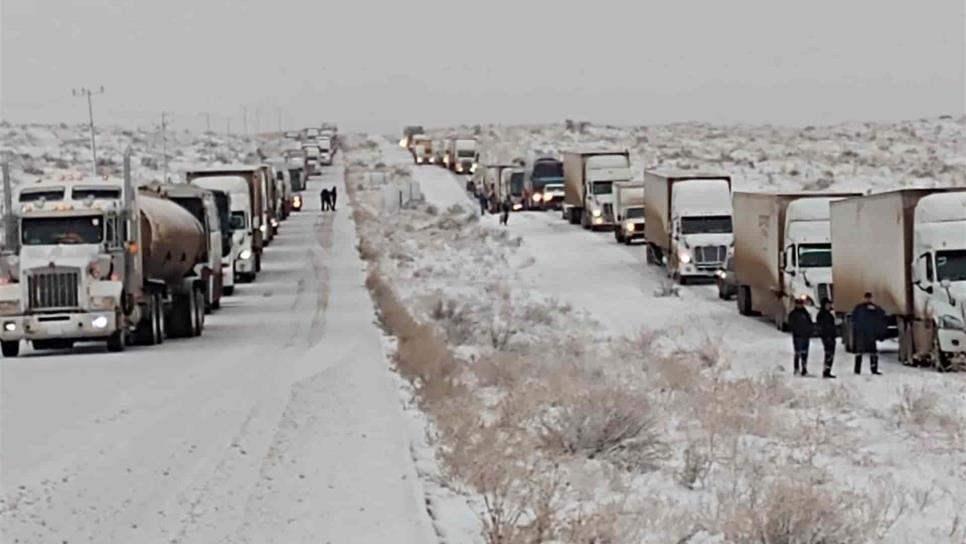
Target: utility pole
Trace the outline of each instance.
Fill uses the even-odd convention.
[[[226,121],[226,136],[230,137],[231,135],[231,118],[227,116]]]
[[[243,106],[243,129],[242,133],[243,135],[247,135],[248,133],[247,120],[247,106]]]
[[[86,97],[88,102],[89,118],[90,141],[92,156],[92,170],[93,178],[97,179],[97,161],[94,123],[92,103],[92,96],[105,93],[104,87],[100,86],[96,91],[85,87],[83,88],[73,89],[72,94],[76,97]]]
[[[256,106],[255,111],[255,129],[256,135],[260,130],[260,108]]]
[[[163,177],[162,182],[167,184],[168,178],[168,158],[166,140],[167,117],[168,113],[166,112],[161,112],[161,127],[163,150]]]
[[[279,133],[282,133],[282,110],[281,108],[277,108],[277,129]]]
[[[204,112],[204,113],[199,114],[205,118],[205,124],[206,128],[205,133],[207,134],[211,133],[211,123],[210,125],[211,114],[208,112]]]

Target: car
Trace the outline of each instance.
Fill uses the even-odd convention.
[[[717,270],[715,274],[715,279],[717,286],[719,298],[723,300],[732,300],[737,294],[737,285],[734,270],[734,253],[730,252],[725,261],[722,267]]]

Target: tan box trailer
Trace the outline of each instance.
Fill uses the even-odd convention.
[[[811,312],[815,313],[822,299],[832,299],[830,212],[830,203],[836,199],[860,196],[856,193],[817,193],[813,192],[791,193],[735,192],[733,196],[734,231],[734,271],[737,288],[736,299],[739,313],[743,315],[763,315],[769,317],[781,331],[787,328],[787,314],[793,309],[796,298],[805,301]]]
[[[846,348],[852,352],[855,345],[850,314],[868,292],[887,315],[890,327],[886,336],[898,336],[900,349],[899,360],[905,364],[929,364],[945,370],[954,362],[966,363],[966,218],[966,188],[950,189],[906,189],[848,199],[832,203],[831,209],[831,229],[833,244],[833,275],[836,291],[836,307],[843,319],[843,337]]]

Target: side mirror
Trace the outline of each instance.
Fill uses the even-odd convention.
[[[795,277],[797,274],[795,270],[786,270],[786,274],[787,272],[790,276]]]
[[[949,279],[944,279],[940,281],[940,284],[943,289],[947,290],[951,287],[951,283]]]

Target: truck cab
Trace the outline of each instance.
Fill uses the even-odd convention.
[[[400,147],[411,151],[412,149],[414,138],[418,135],[423,135],[425,131],[422,126],[414,125],[404,127],[403,132],[403,137],[399,143]]]
[[[455,173],[468,175],[473,174],[476,170],[479,158],[478,154],[477,141],[471,138],[455,138],[446,153],[448,162],[447,166]]]
[[[411,150],[415,164],[421,165],[424,164],[431,164],[433,156],[433,142],[428,136],[421,134],[413,136],[411,143]]]
[[[614,231],[617,242],[629,245],[635,240],[644,238],[645,224],[644,195],[644,187],[642,182],[616,182],[614,186],[614,212],[616,216]]]
[[[554,158],[544,157],[535,160],[530,171],[529,181],[530,207],[544,210],[559,207],[562,202],[564,194],[564,171],[562,162]]]
[[[317,147],[319,150],[319,161],[321,165],[330,166],[333,162],[333,151],[331,138],[326,137],[320,137],[317,142]]]
[[[693,277],[712,278],[724,262],[734,241],[733,234],[731,197],[729,184],[726,180],[702,179],[682,181],[674,185],[671,204],[671,220],[672,230],[670,259],[673,264],[674,273],[683,283]]]
[[[586,229],[612,228],[615,221],[613,206],[613,197],[614,183],[630,181],[631,177],[629,153],[625,151],[564,151],[565,202],[563,206],[564,216],[573,224],[579,224]]]
[[[501,170],[501,185],[503,198],[509,198],[512,211],[518,211],[529,208],[526,185],[526,174],[523,168],[515,167]]]
[[[795,300],[804,300],[813,317],[824,298],[833,299],[832,280],[832,259],[830,217],[830,198],[809,197],[795,200],[788,204],[785,214],[784,239],[781,257],[781,269],[784,277],[782,283],[786,288],[787,298],[785,315],[791,311]]]
[[[11,199],[16,201],[14,226],[15,247],[8,247],[0,260],[0,343],[4,357],[18,356],[21,340],[31,341],[35,349],[71,348],[76,341],[106,340],[111,351],[123,349],[126,331],[120,312],[125,302],[122,298],[127,249],[124,236],[126,216],[122,200],[122,184],[115,182],[68,181],[49,185],[45,183],[24,187]]]

